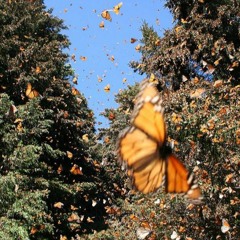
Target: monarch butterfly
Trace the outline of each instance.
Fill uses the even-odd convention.
[[[80,93],[76,88],[72,87],[72,94],[76,96],[82,95]]]
[[[31,99],[32,99],[39,96],[40,95],[39,92],[32,88],[32,87],[31,83],[28,83],[27,86],[26,92],[26,96]]]
[[[138,40],[135,38],[131,38],[130,41],[130,43],[134,43]]]
[[[104,91],[108,93],[109,91],[110,93],[110,84],[108,84],[104,87]]]
[[[120,8],[121,8],[123,4],[121,1],[120,3],[113,7],[113,11],[117,14],[119,14]]]
[[[195,200],[196,202],[201,199],[201,192],[194,178],[193,174],[188,172],[184,166],[176,156],[172,152],[171,147],[166,144],[167,140],[166,126],[164,121],[164,117],[162,104],[162,100],[154,84],[147,80],[142,83],[142,89],[136,98],[136,103],[131,120],[131,126],[126,129],[120,136],[118,140],[118,152],[120,161],[128,167],[128,175],[132,178],[133,184],[137,190],[143,193],[147,193],[155,191],[165,183],[165,191],[168,193],[185,193],[189,199]]]
[[[102,28],[104,28],[104,21],[103,21],[99,23],[99,27]]]
[[[80,56],[80,58],[82,61],[86,61],[87,59],[88,58],[84,56]]]
[[[103,12],[102,10],[101,16],[105,19],[111,21],[112,21],[111,15],[110,14],[108,10],[104,10]]]
[[[74,164],[70,171],[73,175],[83,175],[82,170],[82,168],[75,164]]]

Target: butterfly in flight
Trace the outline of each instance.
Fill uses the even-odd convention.
[[[112,20],[111,16],[108,10],[104,10],[104,12],[103,10],[101,14],[102,18],[103,18],[109,21],[113,21]]]
[[[133,184],[137,190],[143,193],[148,193],[153,192],[163,185],[165,185],[165,191],[168,193],[184,193],[192,201],[198,203],[202,197],[200,189],[197,184],[193,174],[189,172],[181,162],[172,152],[171,147],[167,145],[167,136],[161,97],[155,85],[147,79],[141,85],[141,89],[136,98],[134,110],[131,119],[131,126],[126,129],[119,137],[118,142],[118,153],[121,163],[128,167],[128,175],[131,177]]]

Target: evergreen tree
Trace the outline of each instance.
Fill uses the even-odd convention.
[[[174,89],[178,89],[182,81],[196,77],[209,80],[225,79],[225,81],[230,80],[234,85],[238,84],[240,67],[238,63],[239,59],[239,1],[230,0],[228,1],[219,1],[215,2],[206,0],[204,1],[197,1],[188,0],[184,1],[166,1],[166,5],[170,10],[173,15],[175,22],[174,28],[166,31],[163,38],[158,37],[153,28],[144,23],[142,27],[143,38],[142,40],[143,46],[141,47],[142,59],[140,62],[132,62],[131,66],[137,71],[148,74],[153,73],[160,78],[161,86],[170,85]]]
[[[70,45],[66,36],[59,32],[65,28],[62,21],[51,15],[51,11],[47,11],[41,0],[31,1],[18,0],[6,1],[0,0],[0,24],[1,28],[0,39],[0,142],[0,239],[65,239],[104,228],[106,225],[104,216],[106,212],[104,208],[108,205],[112,195],[105,190],[104,172],[98,163],[100,157],[97,152],[93,113],[88,107],[85,97],[73,86],[74,73],[68,62],[68,55],[62,51]]]

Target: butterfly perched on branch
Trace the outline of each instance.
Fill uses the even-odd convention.
[[[27,86],[26,92],[26,96],[30,99],[32,99],[36,97],[40,96],[39,92],[32,87],[31,83],[28,83]]]

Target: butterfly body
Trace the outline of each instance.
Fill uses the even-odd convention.
[[[171,147],[167,145],[167,136],[161,97],[154,84],[148,81],[144,81],[141,86],[141,91],[136,97],[136,102],[131,121],[131,126],[125,130],[123,134],[119,136],[118,147],[119,160],[128,167],[128,174],[131,178],[134,186],[137,190],[143,193],[153,192],[163,185],[165,185],[165,191],[171,193],[185,193],[190,199],[197,199],[201,197],[201,192],[195,181],[193,174],[189,173],[181,162],[173,153]]]

